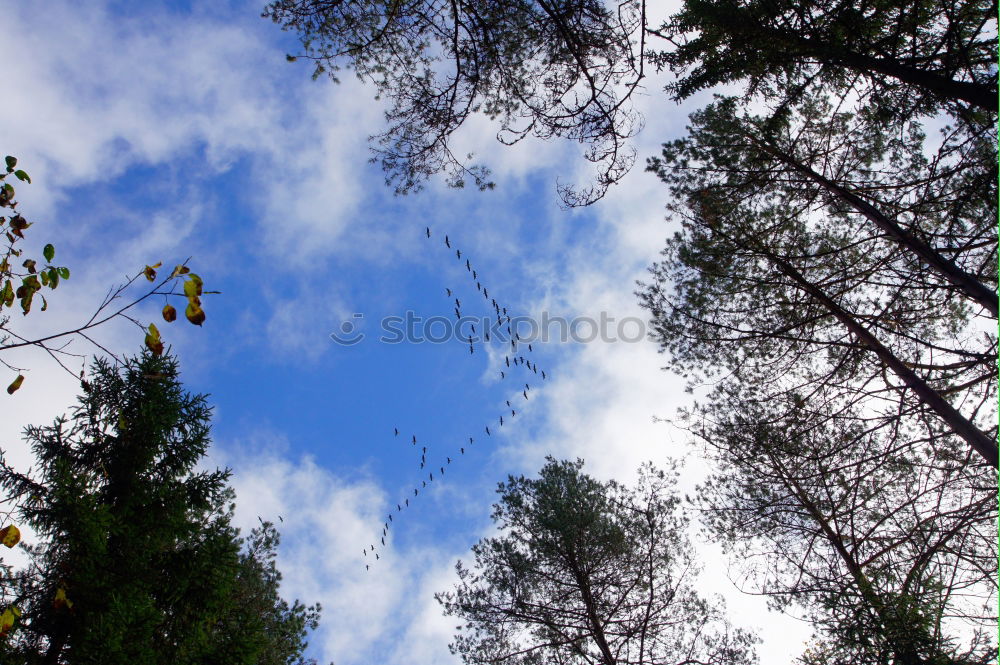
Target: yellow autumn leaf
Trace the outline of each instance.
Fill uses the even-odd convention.
[[[155,280],[156,276],[156,268],[158,268],[162,265],[161,261],[151,266],[146,264],[143,272],[147,280],[151,282]]]
[[[4,637],[9,633],[13,626],[16,619],[20,617],[21,612],[16,606],[9,606],[0,616],[0,638]]]
[[[148,332],[145,337],[145,343],[146,345],[154,355],[159,356],[163,354],[164,346],[160,338],[160,334],[155,325],[151,323],[148,328]]]
[[[193,302],[189,302],[185,314],[187,319],[193,324],[200,326],[205,320],[206,316],[201,307]]]
[[[64,588],[61,587],[57,589],[53,603],[54,608],[59,609],[64,607],[67,609],[72,609],[73,603],[67,596]]]
[[[8,548],[12,548],[20,541],[21,537],[20,530],[14,525],[12,524],[0,529],[0,542]]]
[[[202,295],[203,280],[196,273],[189,273],[187,278],[184,283],[183,287],[185,295],[190,299],[194,297]]]
[[[163,307],[162,312],[163,319],[167,322],[172,322],[176,319],[177,313],[175,308],[171,305],[168,304]]]
[[[8,386],[7,390],[8,394],[12,394],[20,388],[24,380],[24,375],[20,375]]]

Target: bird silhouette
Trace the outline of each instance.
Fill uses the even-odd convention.
[[[446,462],[447,464],[451,464],[452,463],[452,459],[450,457],[446,457]]]
[[[443,475],[445,471],[444,466],[440,467],[440,471],[441,475]]]
[[[510,401],[508,400],[506,400],[506,405],[508,408],[512,405],[510,405]]]
[[[426,487],[427,483],[427,481],[422,481],[423,485],[421,486]]]
[[[460,453],[464,455],[465,451],[464,447],[460,447]]]
[[[366,571],[368,571],[370,568],[368,564],[365,564]]]
[[[401,505],[399,504],[397,504],[397,511],[401,511]]]
[[[525,391],[530,390],[530,385],[527,383],[525,383]]]
[[[381,543],[384,547],[385,544],[385,541],[383,536],[381,539]]]
[[[503,418],[501,415],[499,419],[500,426],[503,426]]]
[[[421,459],[420,465],[420,469],[423,469],[425,465],[425,462],[422,460]]]
[[[528,399],[527,393],[526,389],[525,391],[522,391],[522,393],[524,397],[524,399]]]
[[[467,271],[471,271],[471,265],[469,260],[467,259],[466,263]]]
[[[484,334],[485,336],[485,341],[489,342],[490,340],[489,332],[487,331],[486,330]]]
[[[487,435],[490,436],[491,436],[491,434],[490,430],[488,426],[486,426],[485,430]]]
[[[432,483],[433,479],[433,475],[432,471],[429,475],[430,480]]]
[[[417,496],[418,494],[418,489],[415,488],[414,491],[414,496]]]
[[[415,445],[417,441],[415,434],[413,435],[412,436],[412,444]]]
[[[505,378],[505,374],[503,370],[502,369],[500,373],[501,375],[501,379],[503,379]]]
[[[546,378],[546,374],[544,370],[541,373],[543,380],[547,379]]]
[[[529,342],[528,347],[529,352],[531,352],[533,351],[532,346]]]
[[[428,447],[424,446],[422,448],[422,453],[424,453],[425,454],[427,450],[427,448]]]
[[[448,237],[446,234],[445,239],[445,243],[448,248],[451,248],[450,242]]]
[[[446,292],[448,297],[452,297],[452,293],[451,289],[446,287]]]
[[[461,319],[461,314],[458,308],[455,308],[454,310],[457,319]]]
[[[461,252],[460,250],[456,250],[456,254],[458,259],[460,260],[461,256]]]
[[[431,232],[428,226],[426,229],[426,237],[429,238],[431,237]]]
[[[394,521],[393,520],[393,517],[390,513],[388,516],[390,522]]]
[[[406,499],[405,500],[404,506],[405,504],[408,508],[409,502],[408,498]]]
[[[486,288],[484,287],[483,291],[484,295],[485,298],[489,298],[488,293]]]
[[[481,291],[481,285],[479,281],[477,281],[476,284],[477,291]]]
[[[474,335],[475,333],[475,326],[474,324],[470,324],[471,326],[471,331]]]
[[[455,298],[456,309],[461,307],[461,304],[458,298]]]
[[[397,436],[399,435],[399,431],[398,428],[394,428],[394,435]]]
[[[366,556],[367,556],[367,549],[363,549],[363,555]]]
[[[469,347],[470,355],[473,354],[474,354],[474,348],[472,344],[470,343]]]
[[[471,445],[474,441],[473,437],[469,437],[469,442]]]
[[[506,365],[509,369],[510,365],[510,361],[508,356],[505,356],[505,359]]]
[[[374,547],[373,544],[370,546],[372,551],[374,551]]]
[[[513,408],[511,411],[511,415],[512,417],[516,416],[516,412]]]
[[[380,558],[378,553],[376,553],[375,556],[376,556],[376,560],[378,560]]]

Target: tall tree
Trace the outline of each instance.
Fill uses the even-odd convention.
[[[996,184],[971,177],[965,168],[927,168],[920,136],[890,143],[849,131],[852,115],[827,113],[820,102],[802,108],[796,122],[786,122],[779,133],[769,119],[739,117],[733,99],[725,99],[692,116],[691,136],[665,146],[663,157],[650,164],[670,186],[675,203],[670,206],[683,227],[670,242],[642,299],[652,312],[659,340],[671,352],[675,369],[700,376],[725,371],[740,381],[767,385],[774,395],[835,389],[850,403],[864,402],[873,416],[881,410],[884,422],[933,414],[991,465],[997,466],[996,423],[990,415],[996,388],[996,335],[976,332],[977,320],[995,319],[996,247],[990,220]],[[945,251],[934,246],[942,237],[950,237]],[[892,200],[880,201],[880,191],[889,189]]]
[[[315,626],[318,608],[286,603],[277,596],[277,576],[272,557],[278,538],[269,524],[251,534],[250,547],[241,553],[241,538],[231,525],[232,493],[226,486],[229,471],[194,471],[209,445],[209,408],[204,396],[187,394],[179,383],[176,360],[148,352],[119,366],[99,359],[75,411],[47,427],[30,427],[25,431],[37,459],[37,473],[22,474],[4,465],[0,470],[0,486],[19,499],[18,515],[40,538],[28,548],[29,564],[13,571],[3,588],[6,609],[18,609],[19,619],[0,644],[0,661],[11,663],[118,663],[125,664],[301,662],[307,628]]]
[[[549,457],[538,479],[511,478],[499,487],[500,498],[492,515],[502,534],[474,545],[475,569],[457,565],[460,582],[453,591],[436,595],[448,614],[466,621],[451,648],[467,663],[534,663],[547,662],[590,664],[705,663],[754,663],[753,636],[726,623],[720,601],[703,598],[694,589],[697,562],[685,534],[688,522],[678,511],[678,500],[673,491],[674,478],[649,467],[643,468],[638,488],[632,491],[614,482],[603,483],[581,472],[583,462],[557,461]]]
[[[697,491],[709,532],[731,552],[737,581],[746,592],[766,595],[776,609],[794,608],[810,619],[822,648],[813,650],[812,661],[907,665],[991,663],[996,659],[996,476],[970,465],[959,447],[933,456],[899,458],[898,449],[914,434],[912,430],[870,430],[858,412],[842,411],[831,417],[802,402],[793,418],[784,407],[734,396],[731,405],[699,409],[688,423],[703,444],[716,470]]]

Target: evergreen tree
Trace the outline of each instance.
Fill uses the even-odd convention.
[[[693,587],[698,566],[685,533],[688,523],[678,509],[673,477],[649,467],[643,469],[638,487],[633,491],[613,482],[603,483],[581,472],[582,462],[548,460],[537,479],[513,478],[500,486],[501,501],[494,506],[493,520],[500,526],[501,535],[483,540],[473,547],[476,566],[471,570],[458,563],[459,583],[453,592],[437,594],[447,613],[466,621],[452,648],[467,663],[533,665],[551,662],[565,665],[687,663],[739,665],[755,662],[754,636],[728,625],[720,602],[700,596]]]
[[[195,466],[208,450],[210,409],[204,396],[186,393],[179,382],[176,359],[146,352],[117,366],[103,360],[96,361],[77,408],[48,427],[27,427],[26,434],[37,460],[37,472],[24,474],[5,466],[0,469],[0,486],[19,499],[19,519],[36,533],[40,542],[26,547],[30,565],[8,573],[4,602],[20,611],[20,618],[0,645],[0,663],[92,663],[140,665],[164,663],[300,663],[307,629],[316,626],[318,607],[289,606],[277,596],[278,574],[272,563],[278,535],[268,523],[251,533],[249,550],[242,551],[239,533],[231,524],[233,492],[227,486],[229,470],[195,471]]]

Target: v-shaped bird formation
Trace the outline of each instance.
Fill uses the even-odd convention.
[[[469,331],[459,330],[455,337],[468,346],[470,356],[474,356],[477,348],[490,344],[504,347],[503,367],[498,370],[501,381],[514,381],[514,372],[521,370],[529,376],[529,382],[518,382],[512,393],[528,401],[531,389],[531,381],[538,377],[545,381],[549,375],[530,358],[534,352],[532,343],[521,344],[521,338],[507,308],[490,295],[479,271],[475,269],[469,255],[465,253],[464,265],[471,284],[475,284],[477,298],[466,299],[466,305],[473,309],[478,304],[496,318],[495,334],[491,337],[488,328],[479,337],[474,324],[470,323]],[[435,481],[435,467],[440,481],[449,467],[465,456],[478,439],[469,435],[467,439],[444,450],[443,461],[435,465],[427,462],[429,446],[420,440],[419,480],[412,489],[412,496],[407,496],[397,502],[395,514],[399,514],[413,506],[420,496],[420,491]],[[380,557],[376,541],[384,548],[394,522],[394,514],[391,510],[383,523],[381,535],[376,534],[376,540],[363,549],[363,562],[367,571]],[[461,324],[463,303],[457,295],[459,289],[445,288],[445,295],[456,316],[456,321]],[[481,431],[489,438],[493,435],[490,424],[503,428],[505,412],[497,415],[497,419],[491,423],[485,423]],[[442,242],[447,250],[454,249],[456,260],[463,261],[463,251],[453,246],[449,236],[445,235]],[[509,414],[507,424],[518,415],[509,398],[505,403]],[[418,446],[417,434],[410,434],[411,447]],[[425,227],[426,239],[433,239],[432,229]],[[400,428],[393,426],[393,436],[399,438]]]

